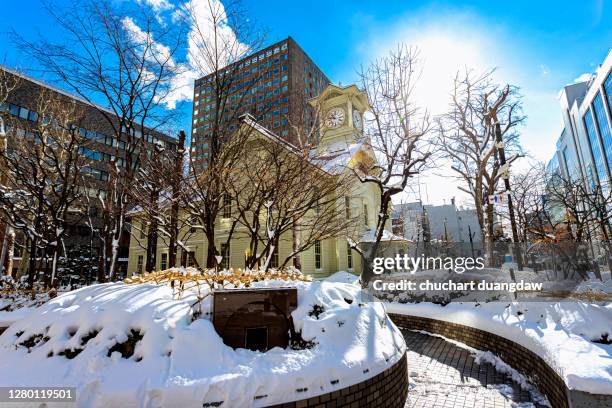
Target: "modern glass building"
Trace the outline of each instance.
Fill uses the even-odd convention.
[[[557,142],[556,152],[553,159],[559,163],[559,171],[565,176],[574,179],[580,179],[590,188],[600,185],[607,187],[612,185],[611,171],[612,167],[612,49],[609,54],[589,81],[574,84],[564,87],[559,96],[564,124],[564,128]]]

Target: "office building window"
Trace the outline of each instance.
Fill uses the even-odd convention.
[[[137,260],[137,262],[136,273],[141,274],[143,269],[143,264],[144,256],[142,255],[138,255]]]
[[[228,243],[225,243],[221,244],[221,255],[222,259],[221,261],[221,265],[220,265],[222,269],[229,269],[230,262],[230,244]]]
[[[566,174],[570,175],[570,167],[568,157],[568,150],[567,146],[565,146],[562,151],[563,164]]]
[[[595,127],[595,124],[592,113],[591,108],[588,108],[583,118],[584,123],[586,128],[590,146],[593,157],[598,178],[600,182],[604,182],[607,178],[604,163],[604,159],[601,150]]]
[[[352,251],[349,243],[347,241],[347,263],[348,269],[353,269],[353,264]]]
[[[21,109],[20,107],[19,116],[22,120],[23,119],[27,120],[28,119],[29,111],[28,109],[22,107]]]
[[[593,104],[596,122],[602,142],[604,152],[609,168],[612,168],[612,134],[610,125],[608,122],[607,115],[605,111],[604,101],[600,92],[599,91],[594,99]]]
[[[315,259],[315,269],[321,269],[322,265],[322,252],[321,243],[320,241],[316,241],[314,245]]]
[[[612,114],[612,71],[611,71],[604,82],[604,88],[607,100],[608,109]]]
[[[161,254],[160,269],[162,271],[167,269],[168,254],[167,253],[163,253]]]
[[[368,214],[368,210],[367,203],[364,203],[363,205],[363,209],[364,223],[367,228],[369,220]]]

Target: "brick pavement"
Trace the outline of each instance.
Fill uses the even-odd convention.
[[[408,352],[409,388],[408,398],[405,407],[410,408],[535,408],[542,407],[532,401],[532,396],[506,375],[497,371],[494,366],[488,363],[477,364],[473,355],[468,351],[440,338],[406,330],[402,330],[406,339]]]

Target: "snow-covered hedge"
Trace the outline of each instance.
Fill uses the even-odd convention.
[[[97,407],[158,406],[200,407],[225,401],[223,406],[264,406],[306,398],[352,385],[381,372],[399,360],[406,350],[402,335],[386,315],[383,304],[362,302],[360,288],[350,274],[340,273],[324,281],[290,283],[298,288],[298,307],[292,314],[295,327],[311,347],[296,349],[273,349],[265,353],[226,347],[206,318],[193,320],[195,292],[177,300],[175,290],[168,285],[111,283],[82,288],[59,296],[12,325],[0,337],[0,386],[77,386],[78,406]],[[286,281],[255,282],[252,286],[288,286]],[[209,309],[211,299],[207,297],[203,309]]]

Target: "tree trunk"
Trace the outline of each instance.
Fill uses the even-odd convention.
[[[158,235],[158,224],[155,217],[151,217],[148,230],[147,239],[146,263],[145,270],[147,272],[151,272],[155,270],[156,266],[156,258]]]
[[[212,269],[217,267],[218,265],[217,257],[219,254],[216,247],[215,240],[215,234],[213,226],[207,225],[205,233],[207,240],[207,249],[206,268]],[[206,223],[209,224],[209,220],[208,219]]]
[[[301,257],[299,252],[300,242],[300,238],[298,229],[299,225],[299,221],[296,217],[293,222],[292,234],[293,250],[294,254],[293,259],[293,266],[300,271],[302,267],[301,262]]]
[[[30,241],[30,245],[29,252],[30,255],[28,263],[28,286],[31,290],[33,288],[36,271],[36,262],[37,258],[36,254],[37,244],[37,239],[33,237]]]
[[[176,266],[177,253],[178,228],[179,206],[179,201],[181,192],[183,176],[183,165],[185,141],[186,137],[185,132],[181,130],[179,133],[177,156],[174,170],[176,179],[172,186],[172,201],[170,219],[169,256],[168,254],[169,267],[171,268]]]
[[[116,280],[118,255],[119,247],[119,243],[123,229],[123,216],[124,218],[123,200],[119,199],[119,205],[117,213],[115,217],[114,230],[112,235],[111,250],[111,254],[109,268],[109,277],[111,281]]]

